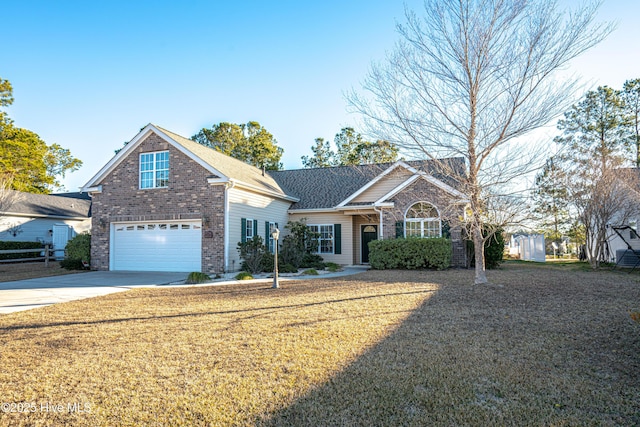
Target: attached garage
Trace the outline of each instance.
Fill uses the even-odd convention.
[[[201,271],[202,237],[202,226],[200,221],[164,221],[160,222],[139,222],[113,223],[111,227],[111,270],[146,271],[169,271],[182,272]]]

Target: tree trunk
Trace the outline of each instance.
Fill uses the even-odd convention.
[[[486,276],[485,262],[484,251],[484,241],[481,230],[480,226],[474,224],[473,229],[474,252],[475,258],[475,275],[474,284],[478,285],[488,283],[488,280]]]

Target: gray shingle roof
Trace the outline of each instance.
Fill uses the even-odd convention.
[[[16,214],[40,216],[66,217],[73,218],[90,218],[91,200],[77,198],[58,195],[37,194],[12,191],[15,200],[7,209],[6,213],[11,214]]]
[[[392,165],[393,163],[378,164],[292,170],[278,171],[270,171],[269,173],[287,194],[301,199],[290,208],[295,209],[325,209],[335,207]],[[417,161],[406,161],[407,164],[419,170],[427,173],[455,188],[459,188],[459,184],[454,177],[438,172],[436,162],[428,160],[421,160]],[[458,176],[463,176],[465,170],[464,159],[460,158],[444,159],[450,164],[450,169],[456,171]]]
[[[261,189],[284,195],[287,195],[280,187],[276,181],[267,173],[263,175],[262,170],[239,160],[221,153],[209,147],[204,146],[196,142],[181,136],[158,126],[155,126],[176,142],[227,177]]]

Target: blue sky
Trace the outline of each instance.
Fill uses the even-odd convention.
[[[273,134],[284,151],[283,164],[288,170],[301,167],[300,157],[308,154],[316,136],[331,140],[343,126],[357,126],[358,118],[347,113],[343,92],[359,86],[373,60],[382,60],[398,38],[394,24],[403,22],[404,4],[420,12],[421,0],[278,1],[47,1],[13,0],[2,5],[0,77],[12,81],[15,101],[7,110],[17,125],[38,133],[48,144],[59,143],[85,164],[62,181],[70,192],[85,184],[138,129],[151,122],[189,138],[203,127],[224,121],[239,123],[257,120]],[[617,21],[618,29],[607,40],[575,61],[570,71],[583,77],[588,90],[604,84],[619,88],[625,80],[640,77],[640,2],[633,0],[606,0],[600,11],[600,19]],[[563,0],[563,4],[574,5],[572,0]]]

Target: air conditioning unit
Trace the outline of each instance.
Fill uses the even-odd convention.
[[[631,268],[635,267],[640,264],[640,251],[635,251],[627,249],[620,249],[616,251],[616,265],[619,267],[626,267]]]

